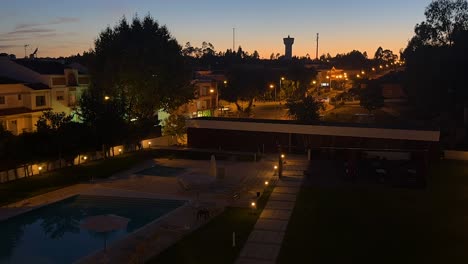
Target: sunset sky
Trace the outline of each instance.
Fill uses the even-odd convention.
[[[332,54],[349,52],[354,49],[367,52],[371,58],[379,46],[397,52],[406,46],[408,40],[412,37],[414,25],[424,20],[424,9],[432,0],[394,0],[390,1],[374,0],[316,0],[312,1],[300,0],[279,1],[273,0],[239,0],[235,1],[191,0],[68,0],[10,0],[1,2],[0,15],[0,52],[12,53],[20,57],[24,57],[24,45],[29,43],[28,54],[37,47],[39,57],[57,57],[80,53],[94,47],[94,40],[107,25],[114,26],[123,15],[130,19],[136,14],[143,16],[149,13],[162,24],[166,25],[172,34],[182,46],[187,42],[191,42],[193,46],[200,46],[203,41],[211,42],[219,52],[232,47],[232,28],[236,28],[236,45],[250,52],[257,50],[262,57],[269,58],[271,53],[284,53],[283,37],[294,37],[293,55],[298,56],[310,55],[315,58],[315,34],[320,33],[320,54],[328,53]]]

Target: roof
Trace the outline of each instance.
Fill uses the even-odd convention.
[[[34,90],[41,90],[50,89],[50,87],[44,84],[40,83],[29,83],[27,84],[23,84],[26,86]]]
[[[22,114],[29,113],[40,112],[45,111],[50,109],[48,109],[32,110],[28,108],[24,107],[20,107],[18,108],[12,108],[4,109],[0,109],[0,116],[4,116]]]
[[[69,68],[69,67],[59,62],[55,61],[44,60],[36,59],[21,59],[13,61],[40,74],[53,75],[57,74],[58,75],[63,75],[65,69]]]
[[[311,123],[305,123],[300,121],[294,120],[285,120],[263,119],[241,118],[210,117],[201,117],[192,119],[196,120],[205,120],[224,121],[239,122],[260,123],[283,124],[308,125],[319,126],[342,127],[372,128],[391,129],[411,130],[430,131],[440,131],[439,127],[432,127],[428,125],[422,126],[415,125],[409,124],[391,124],[393,125],[385,124],[376,124],[354,123],[346,123],[330,122],[318,121]]]
[[[17,84],[24,83],[24,82],[17,80],[2,76],[0,76],[0,84]]]
[[[207,118],[188,119],[185,124],[189,130],[194,129],[209,129],[214,130],[243,131],[253,133],[262,133],[297,134],[302,135],[342,137],[393,140],[404,140],[418,142],[438,142],[440,137],[440,132],[431,130],[398,129],[392,128],[383,128],[366,126],[334,125],[327,123],[305,124],[290,122],[285,122],[281,120],[234,119]]]

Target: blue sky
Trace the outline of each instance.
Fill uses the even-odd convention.
[[[200,46],[203,41],[211,42],[217,50],[225,50],[232,47],[232,28],[236,28],[236,46],[240,45],[247,51],[259,50],[261,57],[269,57],[271,53],[284,53],[283,37],[290,35],[296,39],[293,49],[294,55],[303,56],[308,54],[315,56],[315,33],[320,32],[320,47],[319,54],[328,53],[332,54],[348,52],[354,49],[367,52],[371,57],[379,45],[397,52],[406,46],[408,40],[412,37],[414,25],[424,20],[424,9],[432,0],[395,0],[389,1],[373,0],[294,0],[284,1],[247,0],[227,1],[199,0],[93,0],[7,0],[2,2],[0,13],[0,52],[14,53],[19,57],[24,56],[24,44],[30,44],[29,53],[38,46],[40,56],[67,56],[92,48],[94,40],[105,27],[115,25],[123,15],[130,19],[136,14],[143,16],[149,13],[161,24],[165,24],[181,45],[190,42],[195,46]]]

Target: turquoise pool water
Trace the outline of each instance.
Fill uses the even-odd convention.
[[[104,247],[104,238],[108,245],[152,221],[183,205],[186,201],[174,200],[94,196],[78,195],[31,211],[0,222],[0,263],[71,263]],[[126,229],[103,234],[81,229],[80,224],[86,217],[103,214],[113,214],[130,219]]]
[[[145,169],[138,172],[137,173],[137,174],[146,175],[156,176],[167,177],[171,177],[175,176],[184,171],[185,171],[185,168],[171,167],[166,166],[162,165],[155,165],[153,166]]]

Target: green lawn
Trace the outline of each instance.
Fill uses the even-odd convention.
[[[419,190],[357,186],[332,188],[304,187],[301,191],[280,252],[279,263],[468,263],[468,163],[452,161],[442,161],[431,167],[431,176],[427,190]]]
[[[204,264],[234,263],[254,226],[270,195],[273,187],[269,186],[264,192],[257,203],[258,207],[256,213],[252,213],[252,209],[246,208],[228,208],[221,214],[204,226],[190,234],[147,263],[151,263]],[[236,247],[232,247],[232,232],[236,232]]]

